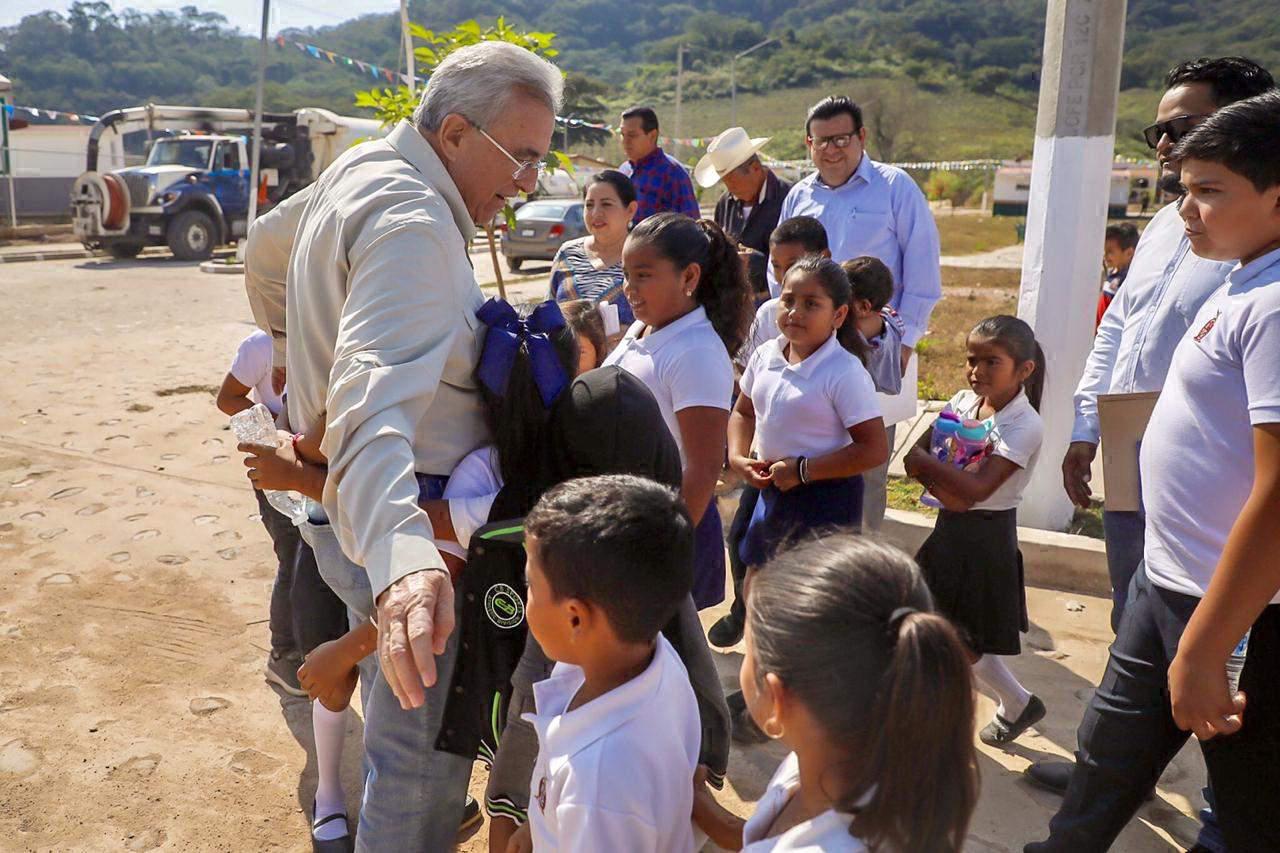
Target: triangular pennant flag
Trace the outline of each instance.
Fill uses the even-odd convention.
[[[306,45],[306,51],[315,58],[319,59],[321,55],[319,49],[313,45]]]
[[[335,54],[328,51],[324,51],[325,55],[330,63],[335,63]]]

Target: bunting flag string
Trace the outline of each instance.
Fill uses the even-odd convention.
[[[410,85],[411,80],[407,74],[327,50],[313,44],[289,40],[279,34],[274,40],[276,45],[281,48],[293,47],[311,58],[350,68],[379,80],[392,84]],[[425,78],[414,76],[412,82],[419,85],[426,82]]]
[[[45,118],[54,121],[66,120],[73,124],[79,124],[84,121],[93,122],[98,120],[97,116],[76,113],[68,111],[61,111],[6,104],[3,109],[10,117],[22,113],[36,119]]]

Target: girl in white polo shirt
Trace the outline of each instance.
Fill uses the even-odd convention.
[[[1002,315],[985,319],[970,332],[967,341],[967,375],[972,390],[957,393],[949,406],[963,417],[984,420],[991,426],[991,455],[963,469],[933,457],[928,450],[930,435],[928,431],[903,460],[907,475],[922,483],[943,505],[933,532],[916,555],[940,611],[954,621],[969,646],[975,677],[999,703],[994,720],[980,732],[980,738],[990,745],[1006,745],[1045,716],[1045,705],[1019,682],[1001,658],[1020,654],[1020,634],[1028,629],[1021,555],[1017,547],[1016,510],[1035,464],[1044,432],[1038,409],[1044,381],[1044,355],[1029,325],[1013,316]]]
[[[873,381],[859,358],[865,349],[850,313],[851,286],[839,264],[818,255],[807,255],[795,263],[786,274],[779,299],[778,324],[781,335],[762,344],[751,357],[740,380],[741,391],[729,423],[730,465],[761,493],[739,553],[746,566],[761,566],[783,542],[814,528],[858,527],[862,517],[862,472],[885,463],[889,450]],[[751,456],[752,441],[758,443],[758,459]]]
[[[809,541],[778,556],[754,574],[747,604],[745,651],[739,678],[748,712],[762,730],[791,749],[746,822],[721,807],[700,779],[694,782],[693,820],[719,847],[761,853],[782,851],[956,853],[962,849],[978,792],[978,773],[973,739],[974,704],[964,647],[952,625],[933,610],[927,586],[909,556],[891,545],[849,534]]]
[[[695,523],[695,570],[693,599],[700,610],[722,602],[725,592],[724,543],[720,516],[714,501],[714,490],[725,460],[727,424],[732,403],[734,376],[731,357],[743,345],[752,317],[752,293],[736,249],[719,227],[709,220],[693,220],[680,214],[662,212],[643,221],[629,234],[623,250],[624,293],[637,319],[604,364],[617,365],[641,380],[655,396],[665,422],[680,451],[683,473],[681,493]]]

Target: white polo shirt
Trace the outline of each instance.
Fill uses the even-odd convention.
[[[826,853],[864,853],[867,849],[863,843],[850,834],[851,815],[828,810],[792,827],[785,832],[773,837],[765,837],[772,825],[801,786],[797,754],[791,753],[784,760],[775,773],[743,830],[743,850],[758,853],[789,851],[822,851]]]
[[[250,388],[249,399],[266,406],[273,416],[279,414],[282,408],[282,398],[272,388],[272,338],[261,330],[256,330],[241,341],[229,372],[238,382]]]
[[[689,313],[658,330],[641,335],[647,327],[640,320],[632,324],[619,344],[605,360],[604,365],[617,365],[642,381],[654,395],[666,424],[679,449],[682,465],[687,461],[676,414],[687,408],[706,407],[731,410],[734,378],[732,363],[723,343],[708,319],[704,308],[700,306]]]
[[[993,455],[1004,458],[1019,467],[988,499],[973,505],[972,510],[1000,511],[1018,508],[1037,459],[1043,438],[1043,423],[1039,413],[1032,406],[1024,391],[1019,391],[1018,395],[1001,410],[987,420],[992,426]],[[979,398],[971,389],[956,394],[949,402],[952,409],[966,418],[977,418]]]
[[[531,781],[528,815],[534,851],[633,851],[637,853],[686,853],[695,849],[692,820],[693,779],[702,738],[697,704],[685,667],[668,641],[659,633],[653,660],[641,675],[572,711],[564,711],[585,682],[581,668],[559,662],[547,679],[533,685],[538,712],[523,715],[538,735],[539,751]]]
[[[740,351],[736,359],[737,363],[745,368],[751,357],[764,343],[779,336],[778,313],[779,297],[772,297],[761,304],[758,308],[749,332],[748,339]]]
[[[794,456],[819,457],[851,445],[848,428],[881,416],[872,379],[860,361],[832,335],[820,348],[796,365],[789,364],[783,348],[789,343],[783,336],[764,343],[751,358],[740,380],[741,391],[750,398],[756,414],[756,441],[761,458],[771,462]]]
[[[1159,587],[1202,598],[1210,583],[1232,527],[1250,494],[1254,478],[1253,427],[1280,422],[1280,249],[1229,272],[1226,283],[1206,300],[1174,353],[1170,370],[1141,445],[1140,472],[1146,527],[1144,559],[1148,578]]]

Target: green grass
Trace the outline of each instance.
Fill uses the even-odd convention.
[[[969,215],[935,215],[941,242],[941,255],[961,255],[982,253],[1018,244],[1018,226],[1026,223],[1024,218]]]
[[[964,371],[966,356],[966,339],[969,331],[982,320],[993,315],[1016,313],[1020,273],[1014,270],[943,267],[944,297],[931,314],[929,334],[920,341],[916,349],[920,357],[918,393],[923,399],[946,400],[968,385]]]

